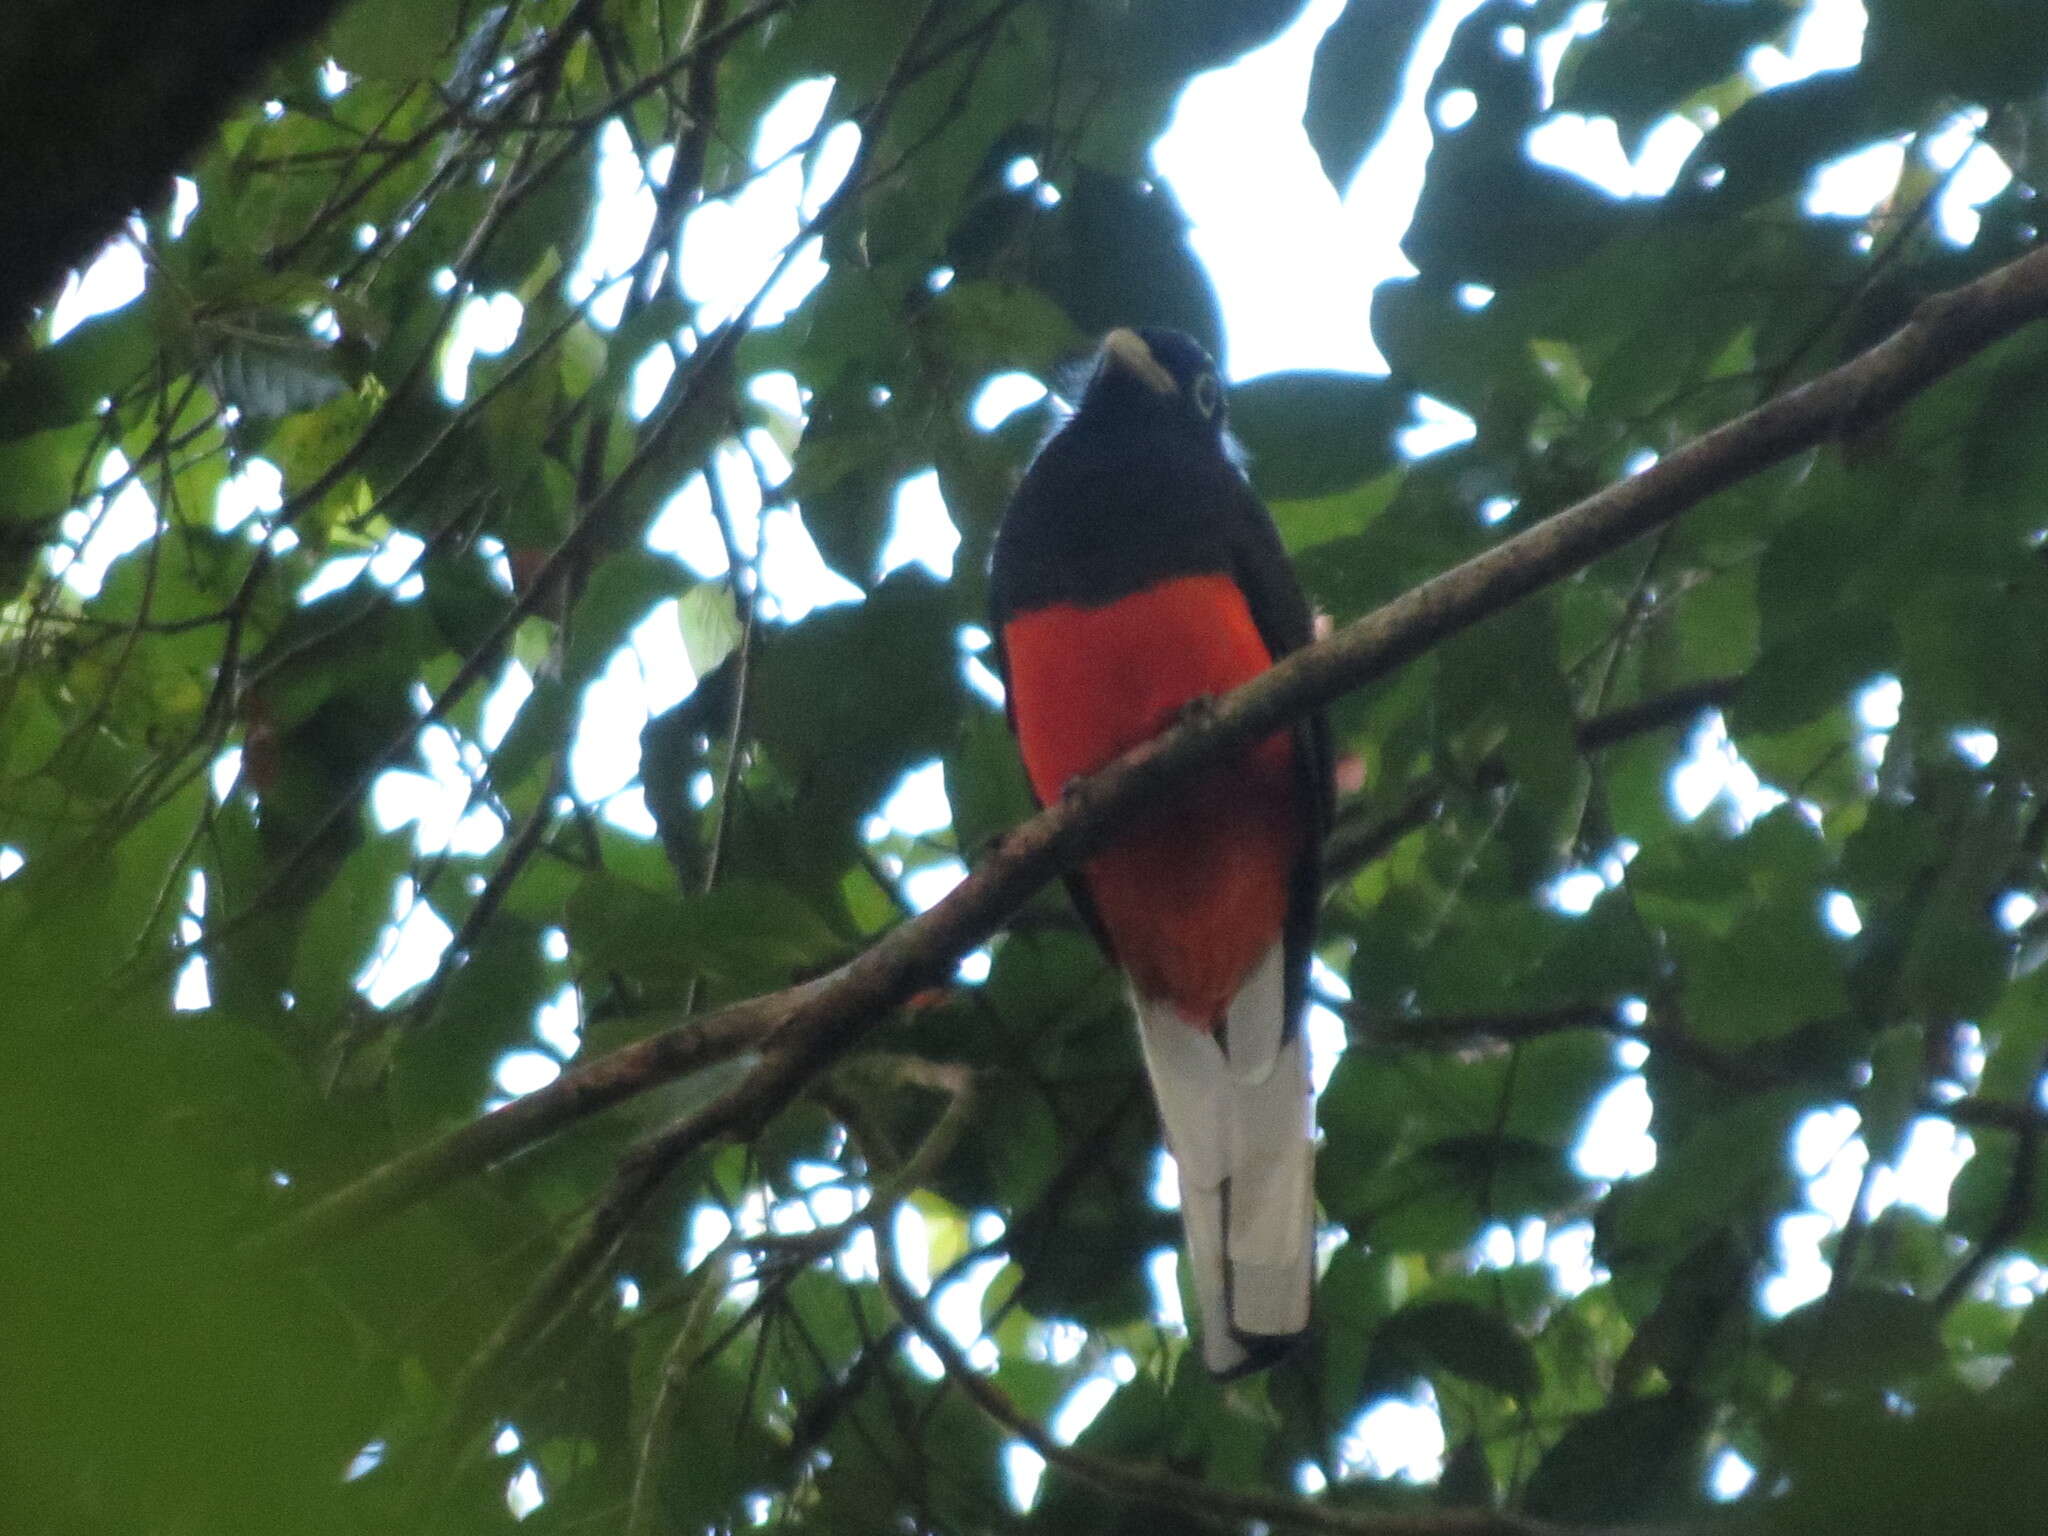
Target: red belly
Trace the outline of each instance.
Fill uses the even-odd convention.
[[[1159,802],[1084,867],[1084,880],[1121,963],[1142,996],[1167,999],[1193,1023],[1214,1028],[1251,968],[1281,933],[1302,832],[1296,812],[1292,740],[1284,731],[1204,774],[1195,784]],[[1223,574],[1176,578],[1102,606],[1055,605],[1018,616],[1003,628],[1011,704],[1026,770],[1041,801],[1056,801],[1067,784],[1156,733],[1193,699],[1228,691],[1267,670],[1272,660],[1237,585]]]

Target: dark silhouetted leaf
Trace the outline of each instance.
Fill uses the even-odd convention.
[[[1409,55],[1433,9],[1425,0],[1350,0],[1318,44],[1302,122],[1327,178],[1340,197],[1391,118]]]
[[[1426,1299],[1406,1306],[1385,1321],[1374,1336],[1367,1368],[1369,1377],[1407,1370],[1438,1368],[1526,1403],[1532,1401],[1541,1381],[1536,1359],[1528,1343],[1499,1314],[1467,1301]]]
[[[1262,495],[1275,500],[1320,497],[1348,490],[1381,473],[1394,462],[1393,432],[1408,418],[1408,396],[1387,380],[1359,375],[1303,372],[1266,375],[1231,388],[1229,405],[1231,428],[1246,448],[1251,479]]]
[[[1606,1522],[1667,1520],[1693,1507],[1699,1501],[1702,1443],[1713,1413],[1710,1401],[1675,1391],[1662,1396],[1616,1402],[1574,1422],[1544,1456],[1529,1481],[1524,1504],[1529,1514],[1559,1521]]]

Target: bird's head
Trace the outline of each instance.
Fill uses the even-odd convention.
[[[1180,331],[1154,327],[1114,329],[1105,337],[1077,413],[1081,422],[1122,428],[1170,425],[1222,443],[1226,411],[1223,390],[1214,362],[1198,342]]]

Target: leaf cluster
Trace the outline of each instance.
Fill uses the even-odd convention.
[[[0,1219],[1,1505],[24,1531],[490,1530],[508,1526],[507,1483],[540,1490],[530,1529],[1155,1530],[1216,1518],[1185,1487],[1287,1502],[1277,1523],[1486,1519],[1651,1527],[1699,1519],[1725,1453],[1760,1472],[1739,1521],[1791,1531],[2005,1531],[2039,1523],[2048,1368],[2030,1266],[2048,1257],[2039,1181],[2048,771],[2048,338],[2022,330],[1882,422],[1716,493],[1671,527],[1462,632],[1336,708],[1338,746],[1364,783],[1342,801],[1320,943],[1340,1055],[1319,1104],[1327,1258],[1313,1342],[1261,1380],[1222,1389],[1203,1375],[1151,1278],[1178,1225],[1156,1196],[1158,1136],[1118,987],[1056,889],[1041,894],[957,976],[857,1021],[830,1060],[778,1063],[771,1014],[724,1013],[853,961],[1031,811],[999,711],[975,686],[989,541],[1052,403],[983,429],[969,407],[989,378],[1019,372],[1056,390],[1109,325],[1177,325],[1224,351],[1220,305],[1149,153],[1187,80],[1267,42],[1299,14],[1287,0],[1138,7],[1105,0],[353,0],[317,40],[278,39],[259,87],[132,229],[147,277],[133,302],[0,358]],[[1317,608],[1343,624],[1861,350],[1936,295],[2035,246],[2048,35],[2021,0],[1873,0],[1860,62],[1765,90],[1745,61],[1813,19],[1795,0],[1616,0],[1590,33],[1561,0],[1485,0],[1420,87],[1433,134],[1400,277],[1371,300],[1387,376],[1281,372],[1235,388],[1232,422]],[[242,1257],[261,1233],[480,1122],[512,1060],[636,1062],[716,1014],[686,1066],[615,1083],[555,1134],[288,1264]],[[1026,1509],[1011,1497],[1012,1437],[914,1348],[870,1257],[881,1242],[982,1325],[972,1363],[1031,1422],[1097,1381],[1113,1388],[1076,1448],[1159,1478],[1116,1485],[1057,1461]],[[1303,127],[1337,189],[1384,137],[1436,7],[1350,0],[1317,49]],[[1528,155],[1529,133],[1561,112],[1611,120],[1624,146],[1689,123],[1699,139],[1667,194],[1623,199]],[[659,678],[631,783],[598,795],[578,764],[601,698],[657,629],[692,675]],[[960,541],[949,577],[883,564],[904,481],[930,470]],[[1904,144],[1897,187],[1865,217],[1813,214],[1803,194],[1820,166],[1886,140]],[[1391,1397],[1434,1413],[1446,1450],[1435,1479],[1397,1476],[1357,1427]],[[1886,1173],[1946,1126],[1963,1156],[1947,1200],[1885,1201]],[[1868,1162],[1846,1217],[1794,1150],[1850,1123]],[[2013,173],[1957,238],[1955,124]],[[777,198],[782,236],[729,298],[699,276]],[[806,542],[858,600],[801,612],[774,554]],[[906,831],[880,814],[906,773],[937,763],[951,821]],[[1587,1128],[1646,1103],[1654,1166],[1605,1167]],[[1470,439],[1419,459],[1400,446],[1420,396],[1470,417]],[[405,915],[447,934],[423,976],[387,990]],[[1773,1300],[1818,1223],[1825,1290],[1789,1310]],[[757,153],[795,87],[821,80],[816,127]],[[438,832],[389,812],[406,783],[453,797]],[[1719,772],[1754,790],[1682,807],[1673,790]],[[517,335],[491,354],[468,327],[510,305]],[[788,1090],[734,1099],[765,1060]]]

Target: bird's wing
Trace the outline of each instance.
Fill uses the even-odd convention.
[[[1307,975],[1322,894],[1321,847],[1334,816],[1333,750],[1326,716],[1319,710],[1302,719],[1294,729],[1297,807],[1305,822],[1303,849],[1292,875],[1286,934],[1286,1016],[1290,1029],[1296,1029],[1306,1000]],[[1233,493],[1228,502],[1234,578],[1245,594],[1251,616],[1275,661],[1313,641],[1314,616],[1268,510],[1245,481],[1233,474]]]

